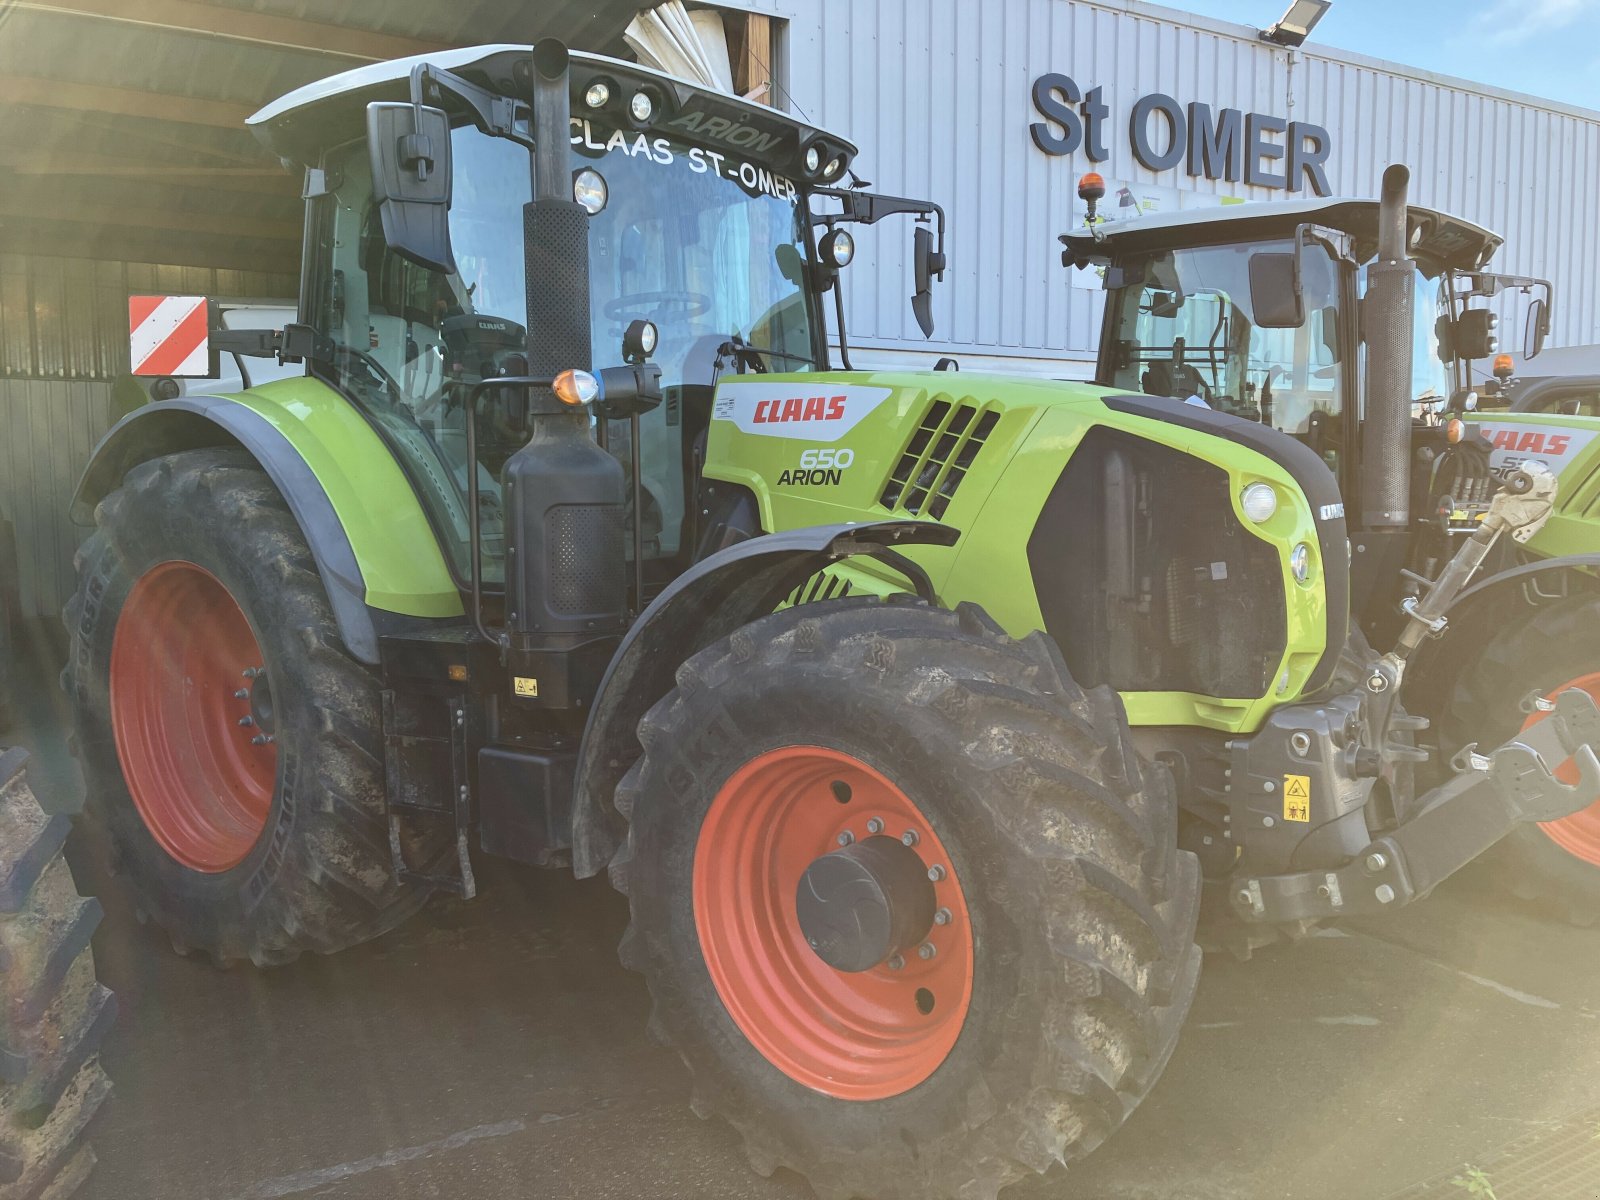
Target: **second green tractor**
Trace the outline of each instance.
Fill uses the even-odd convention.
[[[850,368],[839,293],[859,225],[912,217],[913,309],[926,330],[943,261],[943,215],[936,205],[847,187],[853,145],[770,109],[549,42],[466,50],[361,69],[291,93],[251,119],[273,153],[305,168],[308,224],[298,322],[276,332],[213,332],[213,347],[303,361],[305,375],[228,396],[181,396],[134,412],[97,448],[76,500],[86,522],[67,673],[93,809],[144,907],[182,949],[265,965],[348,946],[392,928],[437,890],[474,894],[473,859],[486,853],[613,878],[633,911],[621,954],[651,989],[655,1027],[691,1068],[696,1110],[737,1125],[756,1169],[795,1168],[825,1197],[976,1197],[1090,1151],[1119,1127],[1170,1057],[1200,972],[1199,914],[1233,942],[1407,904],[1524,822],[1565,819],[1600,798],[1600,713],[1581,686],[1541,695],[1525,729],[1486,739],[1441,772],[1402,696],[1407,670],[1496,545],[1558,532],[1547,465],[1519,462],[1474,493],[1376,653],[1352,633],[1352,541],[1411,527],[1411,227],[1443,219],[1406,206],[1401,176],[1363,213],[1350,264],[1322,259],[1315,238],[1235,255],[1228,290],[1291,347],[1316,317],[1302,296],[1330,274],[1348,301],[1368,259],[1362,327],[1340,326],[1339,362],[1366,352],[1365,415],[1301,425],[1282,383],[1274,417],[1239,415],[1118,376],[1094,386]],[[1193,293],[1112,262],[1125,288],[1151,281],[1129,312],[1164,319]],[[1398,588],[1403,562],[1389,557],[1372,586]]]

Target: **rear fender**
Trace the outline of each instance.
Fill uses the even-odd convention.
[[[636,727],[645,713],[674,687],[676,668],[697,651],[725,637],[744,624],[774,611],[800,584],[831,563],[856,555],[896,558],[894,548],[914,544],[950,546],[960,537],[956,529],[929,522],[899,520],[808,527],[748,539],[706,558],[676,579],[629,629],[603,679],[587,722],[574,788],[573,868],[579,877],[591,876],[605,867],[620,846],[625,826],[612,801],[616,786],[639,755]]]
[[[296,379],[235,396],[192,396],[145,406],[119,421],[96,446],[74,496],[70,515],[78,525],[92,525],[95,506],[138,464],[172,452],[237,444],[254,458],[282,495],[305,536],[326,589],[344,643],[364,663],[378,664],[378,627],[396,619],[450,616],[461,612],[460,598],[419,502],[385,445],[341,397],[315,380]]]

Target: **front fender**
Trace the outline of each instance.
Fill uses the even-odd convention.
[[[345,399],[316,379],[284,380],[235,395],[186,397],[144,406],[118,422],[96,446],[75,493],[71,515],[78,524],[92,525],[94,507],[137,464],[169,453],[236,443],[252,456],[282,494],[306,538],[324,583],[345,643],[355,657],[372,665],[378,663],[377,626],[388,613],[403,618],[451,617],[462,613],[460,596],[416,494],[378,434]]]
[[[960,536],[956,529],[930,522],[896,520],[814,526],[751,538],[708,557],[676,579],[629,629],[605,674],[588,718],[574,786],[573,865],[578,877],[591,876],[605,867],[621,844],[624,824],[613,803],[615,788],[640,753],[635,731],[642,716],[672,688],[678,664],[750,621],[774,611],[795,588],[829,564],[858,554],[880,555],[904,544],[953,545]]]

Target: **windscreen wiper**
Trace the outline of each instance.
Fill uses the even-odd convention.
[[[756,373],[768,373],[770,369],[767,363],[767,359],[780,359],[810,368],[814,363],[814,359],[797,355],[771,347],[757,346],[745,341],[741,336],[734,334],[718,348],[716,359],[719,371],[725,361],[730,361],[742,368],[748,368]]]

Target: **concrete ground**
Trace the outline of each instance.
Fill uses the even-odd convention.
[[[437,903],[396,934],[333,959],[309,959],[279,971],[221,970],[173,955],[158,932],[136,924],[114,891],[96,947],[102,978],[119,993],[124,1014],[103,1056],[118,1089],[94,1133],[100,1161],[82,1200],[216,1200],[558,1197],[799,1199],[811,1195],[801,1179],[783,1172],[766,1181],[751,1173],[730,1129],[692,1117],[680,1063],[645,1039],[645,988],[615,960],[625,907],[603,880],[583,881],[484,861],[478,901]],[[1210,958],[1189,1025],[1162,1082],[1121,1133],[1081,1167],[1013,1187],[1006,1200],[1307,1200],[1470,1195],[1449,1181],[1474,1164],[1486,1170],[1500,1200],[1600,1197],[1596,1183],[1519,1188],[1500,1151],[1517,1140],[1564,1131],[1577,1164],[1568,1181],[1600,1167],[1600,932],[1553,924],[1463,878],[1389,921],[1262,952],[1252,963]],[[51,688],[31,690],[20,726],[0,736],[35,748],[35,789],[52,804],[75,803],[78,784],[56,724]]]

